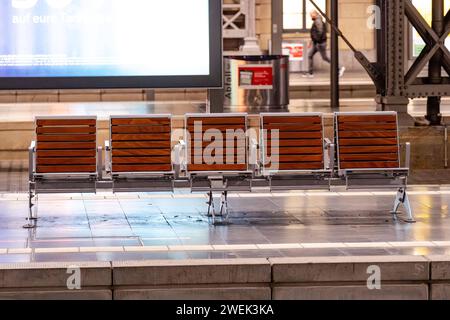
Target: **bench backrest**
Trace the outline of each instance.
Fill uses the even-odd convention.
[[[171,156],[172,144],[171,140],[172,123],[170,115],[155,115],[153,116],[111,117],[110,129],[112,157],[111,155],[112,169],[112,173],[140,173],[147,172],[151,173],[160,172],[169,172],[173,171]]]
[[[323,118],[322,114],[261,114],[262,157],[263,169],[267,171],[323,171],[325,167],[324,160],[324,133]]]
[[[86,174],[96,174],[97,153],[96,146],[97,134],[96,117],[36,117],[36,134],[37,138],[36,147],[36,174],[61,174],[65,173]]]
[[[335,120],[338,154],[338,165],[340,170],[359,169],[391,169],[400,167],[400,162],[397,113],[393,112],[378,112],[374,113],[336,113]]]
[[[188,133],[187,140],[188,168],[188,172],[236,172],[248,170],[248,147],[246,134],[247,132],[247,114],[226,114],[216,115],[192,114],[186,116],[186,132]],[[220,147],[216,150],[214,146]],[[216,136],[220,133],[220,137]]]

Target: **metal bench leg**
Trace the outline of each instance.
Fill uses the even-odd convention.
[[[415,223],[416,221],[413,216],[411,207],[409,199],[409,197],[405,188],[401,188],[398,192],[396,198],[393,211],[392,213],[397,221],[397,216],[400,205],[403,205],[405,209],[407,214],[407,218],[406,222],[411,223]]]
[[[208,211],[207,216],[213,219],[212,220],[213,226],[215,223],[215,219],[216,213],[214,201],[214,196],[212,191],[210,191],[209,194],[208,207]]]
[[[221,206],[220,212],[222,217],[225,222],[228,222],[229,213],[228,202],[228,191],[224,191],[222,195]]]
[[[32,182],[30,182],[29,185],[29,189],[28,198],[29,206],[28,219],[27,217],[28,224],[24,225],[23,227],[26,229],[31,229],[36,228],[36,224],[37,216],[36,218],[33,214],[33,208],[35,207],[34,198],[35,200],[35,195],[33,190],[33,186],[34,187]]]

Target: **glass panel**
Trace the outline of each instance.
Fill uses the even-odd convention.
[[[303,29],[303,0],[283,0],[283,29],[290,30]]]
[[[432,0],[413,0],[414,5],[422,15],[431,27],[432,13]],[[413,27],[413,34],[412,51],[413,57],[418,57],[425,46],[425,43],[417,31]],[[445,14],[450,8],[450,0],[445,0],[444,6]],[[450,38],[447,38],[446,43],[447,47],[450,48]]]

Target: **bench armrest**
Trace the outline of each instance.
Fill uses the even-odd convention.
[[[408,142],[406,143],[405,144],[405,168],[410,169],[411,163],[411,144],[412,143]]]
[[[29,182],[34,181],[34,174],[36,170],[36,141],[32,141],[29,148]]]
[[[97,148],[97,174],[98,180],[102,180],[103,178],[103,161],[102,152],[103,148],[101,146]]]
[[[106,140],[104,144],[105,146],[105,170],[107,174],[111,173],[112,170],[111,165],[111,148],[110,141],[108,140]]]
[[[255,138],[251,138],[249,142],[249,166],[252,172],[255,174],[258,172],[260,165],[259,167],[258,156],[258,149],[259,145],[257,139]]]
[[[329,170],[334,171],[335,163],[335,144],[331,142],[331,140],[327,138],[325,140],[325,146],[324,144],[326,159],[327,161],[326,161]]]
[[[173,149],[173,161],[177,177],[179,177],[183,171],[187,170],[186,157],[186,148],[187,146],[185,141],[183,140],[179,140],[178,144],[175,145]]]
[[[252,165],[258,166],[258,149],[259,145],[257,141],[258,140],[254,138],[250,140],[249,151],[249,164]]]

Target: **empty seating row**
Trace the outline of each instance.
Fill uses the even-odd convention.
[[[209,194],[208,214],[216,215],[213,198],[215,192],[221,194],[220,216],[228,217],[228,192],[252,192],[254,184],[265,185],[272,190],[308,190],[319,189],[330,190],[333,181],[344,181],[348,189],[398,188],[398,193],[392,213],[396,216],[401,203],[406,207],[408,221],[414,221],[406,191],[409,172],[410,144],[406,144],[406,163],[402,167],[397,116],[395,112],[379,112],[374,113],[335,113],[334,118],[334,141],[325,138],[324,115],[319,113],[268,113],[260,115],[260,127],[250,128],[247,114],[187,114],[185,118],[183,137],[176,136],[171,115],[131,116],[114,116],[110,118],[110,139],[104,143],[105,150],[97,145],[97,119],[93,117],[40,117],[36,119],[36,141],[30,145],[30,206],[29,221],[36,220],[32,210],[34,196],[41,193],[92,193],[109,182],[113,192],[173,192],[177,182],[188,183],[192,192],[204,192]]]

